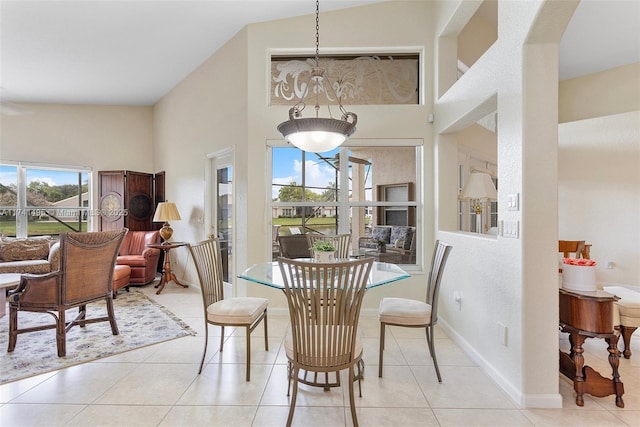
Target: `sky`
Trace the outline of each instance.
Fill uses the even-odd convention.
[[[301,185],[302,179],[302,162],[301,151],[295,148],[273,148],[273,168],[272,183],[287,185],[293,182]],[[317,193],[322,193],[326,189],[329,184],[336,181],[335,168],[318,158],[320,156],[328,158],[334,157],[340,149],[336,149],[325,153],[307,153],[305,158],[306,166],[306,180],[305,184],[309,187],[320,187],[323,189],[311,189]],[[272,197],[277,199],[280,186],[272,186]]]
[[[29,168],[27,174],[27,181],[30,182],[35,180],[49,184],[49,186],[55,186],[68,184],[72,184],[76,185],[78,182],[78,176],[76,172],[72,172],[37,169]],[[17,180],[16,170],[16,166],[8,166],[2,165],[0,168],[0,183],[4,185],[16,184]]]

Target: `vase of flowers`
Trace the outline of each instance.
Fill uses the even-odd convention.
[[[336,249],[332,242],[324,240],[316,240],[310,249],[313,251],[315,261],[323,263],[331,262],[335,262],[335,253]]]
[[[376,241],[377,251],[380,253],[386,253],[386,241],[382,240],[378,240]]]

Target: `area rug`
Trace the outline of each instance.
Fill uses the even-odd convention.
[[[57,357],[55,329],[22,334],[18,336],[16,348],[11,354],[7,352],[9,320],[8,314],[0,319],[0,385],[9,382],[87,362],[177,338],[196,334],[189,326],[166,308],[153,301],[141,292],[133,290],[128,293],[121,293],[114,301],[114,310],[120,335],[113,335],[108,321],[90,324],[83,328],[75,326],[68,332],[66,341],[67,353],[65,357]],[[39,313],[19,312],[18,321],[21,328],[49,323],[53,323],[53,318],[47,314]],[[106,303],[101,301],[87,305],[87,317],[95,317],[106,316]],[[77,313],[77,308],[67,311],[67,319],[73,319]]]

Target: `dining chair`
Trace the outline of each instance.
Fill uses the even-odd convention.
[[[220,245],[217,238],[212,238],[194,244],[186,243],[194,262],[201,290],[203,302],[205,325],[205,340],[202,358],[198,374],[202,372],[208,344],[208,324],[221,326],[220,352],[223,352],[225,326],[242,327],[246,328],[246,381],[250,381],[251,339],[251,333],[262,320],[264,324],[265,351],[268,351],[267,314],[268,299],[253,297],[242,297],[224,298],[223,289],[223,269]]]
[[[589,259],[591,255],[587,251],[587,246],[584,240],[580,241],[559,240],[559,252],[562,253],[564,258],[568,258],[572,257],[572,253],[574,258],[582,258]]]
[[[293,381],[293,394],[286,426],[291,426],[294,414],[299,382],[306,383],[303,375],[307,372],[330,374],[337,373],[345,369],[349,369],[349,394],[352,420],[354,426],[358,426],[355,408],[353,383],[357,378],[360,388],[361,371],[356,374],[356,368],[361,367],[363,348],[361,341],[357,337],[357,332],[361,306],[373,262],[372,258],[323,263],[278,258],[284,285],[284,292],[288,303],[291,328],[285,339],[285,351],[288,361],[288,396]]]
[[[335,257],[338,259],[345,259],[349,258],[349,253],[351,241],[351,234],[346,233],[344,234],[331,235],[327,235],[316,233],[307,233],[306,236],[309,249],[312,258],[314,255],[312,248],[314,243],[319,240],[332,242],[336,250]]]
[[[291,259],[302,258],[308,258],[311,256],[307,239],[304,234],[293,234],[291,235],[279,235],[278,239],[280,252],[280,256]]]
[[[62,357],[66,356],[66,336],[71,327],[78,325],[85,328],[86,324],[109,321],[113,336],[119,333],[113,307],[113,275],[117,255],[124,237],[128,230],[126,228],[114,231],[68,233],[61,231],[59,243],[60,269],[43,275],[23,274],[19,286],[9,294],[9,335],[8,352],[14,351],[19,334],[50,329],[56,329],[57,356]],[[18,313],[22,311],[44,313],[49,314],[55,319],[55,323],[18,329]],[[99,317],[87,317],[87,304],[105,299],[107,315]],[[72,321],[66,322],[66,311],[78,306],[78,314]]]
[[[427,341],[430,354],[433,360],[438,382],[442,381],[436,357],[434,342],[434,327],[438,321],[437,312],[439,288],[445,265],[452,246],[436,240],[429,276],[427,278],[427,285],[426,302],[411,299],[394,297],[386,297],[381,300],[378,316],[380,323],[379,373],[379,377],[382,377],[383,365],[383,354],[385,343],[385,332],[386,326],[394,326],[418,328],[425,328]]]

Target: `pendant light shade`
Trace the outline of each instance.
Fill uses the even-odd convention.
[[[316,45],[315,66],[311,72],[309,80],[305,86],[305,90],[300,101],[289,110],[289,120],[278,125],[277,129],[287,141],[302,150],[321,153],[335,149],[347,140],[356,131],[357,115],[346,111],[341,102],[341,97],[336,96],[332,83],[324,84],[324,70],[319,67],[319,1],[316,0]],[[332,117],[326,118],[318,117],[320,108],[317,94],[330,89],[334,98],[338,100],[341,116],[340,120]],[[316,117],[302,118],[302,112],[306,106],[304,101],[312,84],[316,84],[316,100],[315,109]]]

